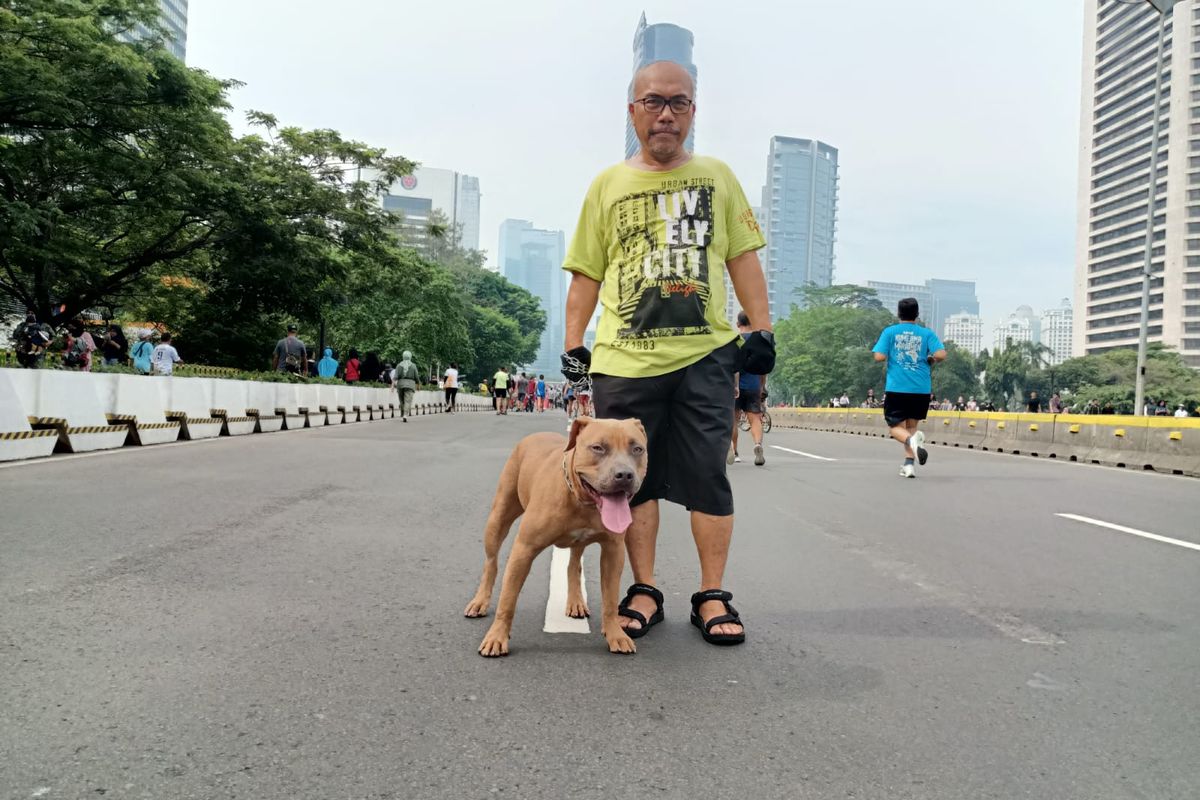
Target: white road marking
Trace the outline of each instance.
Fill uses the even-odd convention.
[[[550,583],[543,630],[548,633],[591,633],[588,618],[578,619],[569,617],[565,614],[567,598],[567,571],[571,550],[552,546],[553,553],[550,568]],[[582,584],[584,601],[587,601],[586,579]]]
[[[1190,549],[1200,551],[1200,544],[1175,539],[1121,525],[1070,513],[1056,513],[1056,516],[1121,532],[1157,541]]]
[[[829,462],[837,461],[839,459],[826,457],[802,451],[776,445],[769,445],[774,449],[783,451],[802,456],[817,460]]]

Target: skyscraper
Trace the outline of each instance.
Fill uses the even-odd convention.
[[[535,229],[530,221],[508,219],[501,223],[498,256],[500,272],[507,280],[525,289],[538,298],[547,319],[536,359],[528,367],[534,371],[558,377],[560,368],[560,354],[564,351],[565,329],[565,306],[567,278],[561,267],[565,257],[565,238],[562,231]]]
[[[979,315],[966,312],[958,312],[948,316],[945,321],[942,337],[946,342],[952,342],[972,355],[978,355],[984,348],[983,332],[984,324]]]
[[[799,291],[809,282],[821,287],[831,286],[834,269],[838,189],[838,151],[830,145],[814,140],[776,136],[771,138],[762,203],[766,224],[765,234],[767,242],[765,265],[772,319],[781,319],[789,314],[793,304],[800,305],[803,299]]]
[[[1051,365],[1056,365],[1072,357],[1073,311],[1070,300],[1065,297],[1058,308],[1044,310],[1041,315],[1040,322],[1040,342],[1051,350],[1048,360]]]
[[[1031,322],[1031,309],[1030,316],[1021,315],[1019,308],[1017,313],[1011,314],[1008,319],[996,326],[994,330],[992,355],[1002,352],[1012,345],[1025,341],[1037,341]],[[1020,307],[1027,310],[1027,305]]]
[[[187,30],[188,0],[158,0],[160,8],[160,21],[166,31],[165,47],[181,61],[186,61]],[[122,40],[131,41],[137,38],[146,37],[150,32],[140,24],[136,33],[121,36]]]
[[[411,174],[403,177],[391,186],[381,199],[384,208],[402,216],[401,233],[407,242],[418,249],[424,249],[428,243],[428,224],[434,210],[440,211],[451,225],[461,229],[460,244],[464,249],[479,250],[480,191],[478,178],[449,170],[426,167],[420,167]]]
[[[928,327],[944,337],[948,335],[945,322],[954,314],[964,313],[978,316],[980,309],[974,281],[938,279],[927,279],[923,285],[868,281],[867,287],[875,290],[880,301],[887,310],[895,312],[899,299],[910,297],[918,299],[920,318]]]
[[[1148,2],[1125,3],[1114,0],[1086,0],[1080,139],[1075,304],[1080,323],[1073,328],[1073,353],[1081,355],[1137,346],[1149,187],[1152,115],[1156,103],[1162,105],[1163,122],[1157,143],[1160,159],[1156,175],[1149,338],[1179,349],[1187,363],[1200,368],[1200,137],[1200,94],[1195,90],[1200,77],[1200,10],[1195,3],[1178,3],[1169,17],[1162,94],[1154,98],[1156,43],[1159,14]]]
[[[694,38],[692,32],[675,24],[663,23],[648,25],[644,12],[640,18],[633,41],[633,74],[648,64],[660,61],[668,61],[684,66],[696,83],[698,76],[697,68],[692,61]],[[640,145],[630,119],[626,116],[625,159],[630,158],[638,152]],[[690,152],[694,150],[694,124],[685,142],[686,149]],[[628,91],[629,101],[634,100],[632,76]]]

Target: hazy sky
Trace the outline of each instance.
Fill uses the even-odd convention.
[[[836,281],[890,280],[920,282],[929,277],[976,279],[987,328],[1024,302],[1039,310],[1072,293],[1082,17],[1082,3],[1072,0],[792,0],[788,2],[585,2],[574,0],[399,2],[392,0],[190,0],[188,64],[247,84],[233,95],[237,123],[247,108],[274,112],[285,124],[331,128],[423,163],[479,176],[482,194],[481,246],[494,258],[500,221],[512,217],[571,232],[590,178],[623,155],[625,93],[632,65],[631,37],[643,9],[650,23],[672,22],[693,30],[699,78],[696,149],[729,162],[755,205],[761,193],[770,135],[818,138],[839,148],[841,176]]]

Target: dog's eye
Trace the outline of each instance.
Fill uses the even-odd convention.
[[[640,455],[645,452],[645,448],[640,445],[632,445],[631,452],[635,455]]]
[[[602,455],[605,451],[605,447],[601,444],[596,444],[591,445],[590,449],[594,452]]]

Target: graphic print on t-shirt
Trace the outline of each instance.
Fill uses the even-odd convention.
[[[712,329],[705,316],[710,295],[707,247],[713,238],[714,180],[707,178],[691,178],[671,182],[661,189],[625,196],[616,202],[614,217],[617,235],[623,254],[619,272],[617,313],[621,321],[614,346],[621,346],[620,341],[710,333]]]

